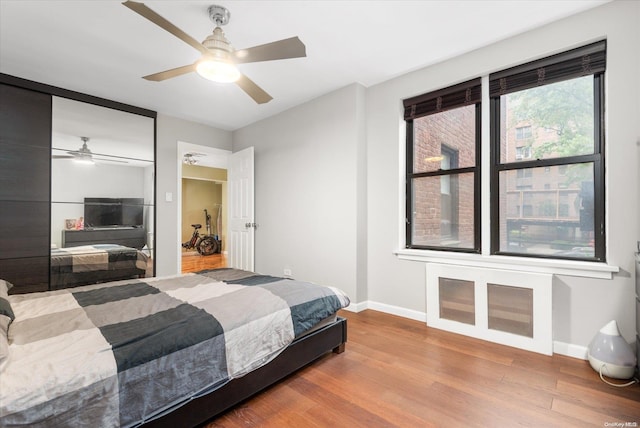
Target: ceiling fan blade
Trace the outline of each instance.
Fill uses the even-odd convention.
[[[272,100],[273,98],[261,88],[247,77],[245,75],[241,75],[241,76],[235,83],[253,99],[256,103],[261,104],[266,103]]]
[[[71,159],[75,157],[76,156],[70,155],[52,155],[51,158],[54,159]]]
[[[192,65],[188,65],[172,69],[145,76],[143,76],[144,79],[152,81],[161,81],[176,77],[196,70],[195,64],[190,64]]]
[[[273,42],[233,52],[234,62],[238,64],[242,63],[246,63],[277,60],[302,57],[306,57],[306,47],[298,37],[291,38]]]
[[[94,157],[94,160],[101,162],[105,162],[124,163],[129,163],[128,161],[122,160],[113,159],[107,158],[98,157]]]
[[[204,54],[209,54],[209,51],[202,44],[173,24],[145,5],[145,4],[129,0],[122,3],[125,6],[162,28],[196,49]]]

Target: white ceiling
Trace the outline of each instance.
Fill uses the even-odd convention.
[[[258,105],[236,86],[216,84],[191,74],[160,82],[145,81],[141,76],[192,63],[200,56],[195,49],[113,0],[55,1],[0,0],[0,72],[133,105],[232,131],[357,81],[367,87],[607,2],[609,0],[515,0],[347,1],[242,1],[220,0],[198,1],[146,1],[147,5],[197,40],[203,40],[214,28],[207,15],[208,6],[215,3],[227,7],[231,13],[230,23],[223,29],[236,50],[296,36],[306,44],[307,58],[239,65],[240,70],[274,97],[269,104]]]

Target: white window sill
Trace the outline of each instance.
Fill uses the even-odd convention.
[[[523,257],[473,254],[427,250],[401,249],[393,252],[399,259],[404,260],[436,263],[463,266],[483,267],[494,269],[504,269],[516,271],[543,273],[603,279],[612,279],[614,273],[619,272],[619,267],[601,263],[580,261],[540,259]]]

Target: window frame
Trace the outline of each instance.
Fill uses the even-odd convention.
[[[606,40],[535,61],[493,74],[489,78],[491,87],[489,112],[490,118],[490,254],[541,259],[560,259],[601,262],[606,262],[605,191],[605,134],[604,130],[605,116],[604,108]],[[549,255],[518,253],[500,249],[500,172],[530,168],[560,167],[583,163],[593,163],[594,201],[594,257],[563,257],[559,255]],[[594,108],[593,114],[594,130],[593,153],[553,158],[509,161],[501,162],[500,121],[501,112],[500,99],[503,94],[529,89],[536,86],[564,81],[589,75],[593,76],[593,86]],[[556,71],[552,78],[528,85],[516,80],[514,87],[505,90],[504,76],[517,76],[538,71],[538,76],[545,76],[545,67]],[[599,55],[597,64],[588,55]],[[573,69],[569,70],[568,63],[572,63]],[[582,64],[582,71],[578,68]]]
[[[405,249],[429,250],[468,253],[481,253],[481,136],[482,109],[481,94],[481,79],[477,78],[459,84],[404,100],[406,131],[405,201]],[[413,223],[413,180],[427,177],[457,176],[473,172],[474,182],[473,248],[465,248],[442,246],[413,244]],[[474,104],[475,134],[475,165],[470,167],[458,167],[446,170],[441,169],[427,172],[414,172],[414,119],[451,110]]]

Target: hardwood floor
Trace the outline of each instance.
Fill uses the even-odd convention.
[[[348,319],[348,340],[345,353],[339,354],[330,353],[253,398],[237,406],[208,424],[205,428],[228,427],[505,427],[519,426],[542,427],[637,427],[640,423],[640,386],[617,388],[604,384],[586,361],[555,355],[550,357],[429,328],[423,323],[368,310],[360,313],[341,311],[341,315]]]
[[[195,272],[206,269],[211,269],[225,267],[227,266],[226,257],[224,254],[214,254],[206,256],[202,256],[196,252],[182,252],[182,273]]]

